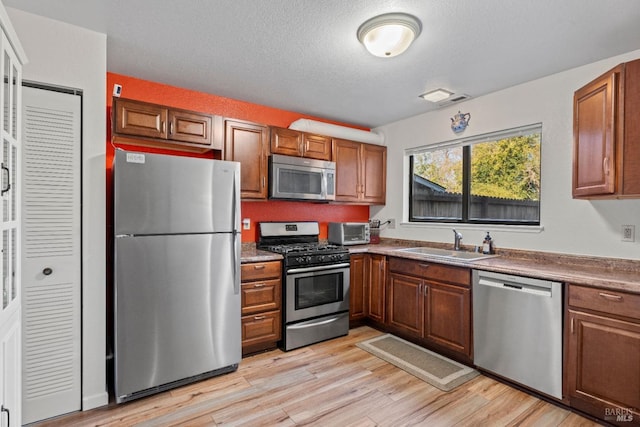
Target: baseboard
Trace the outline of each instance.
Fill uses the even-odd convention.
[[[105,391],[100,393],[89,396],[83,396],[82,401],[82,411],[85,411],[99,407],[108,405],[109,399],[108,393],[109,392]]]

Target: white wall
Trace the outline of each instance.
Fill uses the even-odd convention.
[[[106,85],[106,35],[13,9],[6,8],[29,60],[23,71],[22,79],[83,90],[83,154],[82,165],[83,197],[82,308],[82,408],[86,410],[107,404],[105,353],[106,330],[105,319],[105,274],[106,270],[105,253],[105,235],[106,213],[105,197]]]
[[[395,218],[398,225],[394,230],[386,229],[381,233],[383,237],[453,243],[452,225],[413,225],[406,222],[408,217],[405,196],[407,192],[408,170],[404,154],[404,149],[456,139],[456,135],[450,130],[451,118],[459,110],[471,114],[470,124],[462,136],[469,136],[541,122],[542,127],[541,202],[541,228],[527,231],[517,227],[455,225],[464,235],[463,244],[480,245],[486,231],[490,231],[498,247],[619,258],[640,259],[640,200],[613,200],[599,201],[573,200],[571,195],[572,175],[572,141],[573,93],[577,89],[619,63],[640,57],[640,50],[516,86],[442,109],[423,114],[374,129],[385,134],[385,140],[388,148],[387,203],[385,207],[372,207],[371,216],[381,219]],[[624,223],[636,226],[635,243],[621,242],[621,227]]]

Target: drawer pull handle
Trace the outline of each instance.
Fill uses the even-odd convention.
[[[599,295],[604,298],[609,300],[618,301],[622,301],[623,297],[619,295],[614,295],[606,293],[600,292]]]
[[[257,320],[262,320],[266,319],[266,316],[254,316],[254,320],[259,321]]]
[[[254,288],[261,288],[265,287],[265,284],[263,283],[258,283],[254,285]]]
[[[254,268],[254,270],[260,270],[265,269],[265,265],[255,265]]]
[[[431,266],[428,264],[420,264],[418,265],[422,268],[428,268]]]

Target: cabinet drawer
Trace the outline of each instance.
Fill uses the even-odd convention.
[[[270,311],[280,309],[281,293],[281,279],[270,279],[270,280],[242,283],[241,288],[242,315],[246,315],[263,311]]]
[[[281,336],[281,326],[280,311],[273,311],[255,315],[245,316],[242,317],[242,346],[248,346],[268,342],[274,342],[280,340]]]
[[[389,262],[389,267],[390,271],[417,276],[423,278],[467,286],[470,286],[470,270],[466,268],[450,266],[426,261],[418,261],[406,259],[390,257]]]
[[[581,308],[628,317],[640,320],[640,295],[604,289],[586,287],[574,285],[569,285],[569,305],[573,307]]]
[[[241,264],[241,278],[242,282],[274,278],[279,278],[281,274],[281,261],[274,261],[270,262]]]

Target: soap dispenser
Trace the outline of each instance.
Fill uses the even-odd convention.
[[[493,254],[494,250],[493,245],[493,241],[491,237],[489,232],[488,231],[483,241],[483,243],[482,250],[483,254]]]

